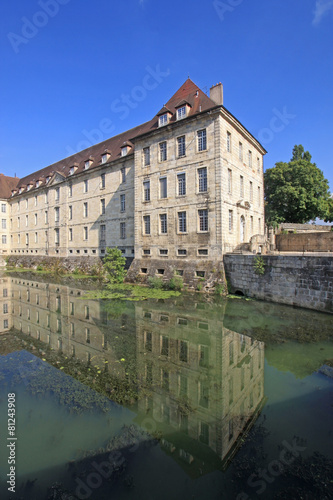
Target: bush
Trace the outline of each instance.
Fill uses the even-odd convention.
[[[175,273],[173,277],[174,278],[171,278],[167,284],[168,289],[171,290],[181,291],[183,288],[183,278],[179,275]]]
[[[163,280],[159,278],[156,276],[152,277],[149,277],[148,280],[149,287],[155,289],[162,289],[163,287]]]
[[[103,266],[105,273],[105,278],[107,282],[112,283],[123,283],[127,273],[125,269],[126,259],[118,248],[106,248],[106,254],[103,260]]]
[[[254,260],[253,264],[254,272],[259,275],[263,275],[265,272],[265,264],[264,260],[262,256],[259,255],[255,257]]]

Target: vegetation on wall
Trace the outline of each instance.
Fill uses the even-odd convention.
[[[254,272],[258,275],[263,275],[265,272],[265,263],[263,257],[259,255],[257,255],[254,259],[253,264]]]

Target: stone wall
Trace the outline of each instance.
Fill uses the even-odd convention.
[[[333,313],[333,257],[307,256],[283,256],[271,255],[261,256],[265,264],[265,271],[263,275],[256,274],[253,267],[255,256],[249,255],[233,255],[229,254],[224,256],[225,271],[231,293],[241,292],[245,295],[267,301],[282,303],[311,309]]]
[[[280,234],[276,235],[275,239],[276,243],[276,250],[284,252],[297,252],[301,251],[320,252],[333,252],[333,232],[332,231],[328,232],[307,233],[291,234]]]
[[[62,258],[46,256],[10,256],[6,258],[8,266],[22,267],[27,268],[36,268],[40,265],[49,268],[49,267],[58,266],[63,268],[67,271],[71,272],[78,268],[86,272],[90,272],[94,266],[102,264],[102,259],[98,257],[87,256],[85,257],[72,257]],[[126,268],[129,268],[133,260],[133,258],[126,257]]]

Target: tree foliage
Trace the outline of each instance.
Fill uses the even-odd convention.
[[[106,254],[103,261],[103,269],[104,267],[106,281],[110,283],[123,283],[124,279],[126,275],[125,265],[126,263],[126,259],[123,255],[120,249],[116,248],[106,248]]]
[[[266,221],[271,224],[274,222],[305,223],[318,217],[325,219],[328,217],[330,202],[328,181],[324,177],[323,172],[317,167],[315,163],[311,163],[311,156],[309,152],[304,150],[302,145],[296,145],[293,150],[293,155],[289,163],[281,162],[276,163],[275,167],[267,170],[264,175],[265,184],[266,216]]]

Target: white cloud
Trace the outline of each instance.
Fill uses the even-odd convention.
[[[314,14],[314,18],[312,22],[313,25],[317,25],[321,22],[322,18],[326,15],[331,11],[333,11],[333,0],[317,0]]]

